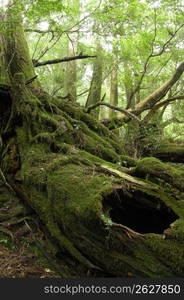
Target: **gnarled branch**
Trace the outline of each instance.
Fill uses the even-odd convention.
[[[148,64],[151,58],[155,57],[160,56],[164,53],[165,50],[181,28],[184,26],[184,24],[183,24],[176,29],[175,32],[173,32],[169,39],[164,43],[159,52],[155,53],[154,52],[154,44],[156,37],[157,32],[156,21],[156,14],[155,17],[155,31],[154,36],[152,42],[152,46],[151,51],[145,62],[144,67],[144,69],[140,79],[138,82],[137,86],[135,88],[130,97],[130,101],[137,92],[139,90],[143,80],[146,74],[147,70]]]
[[[88,107],[86,110],[87,114],[88,113],[92,112],[90,111],[102,105],[110,108],[111,109],[116,110],[114,111],[118,111],[124,114],[130,118],[135,120],[140,123],[141,121],[138,117],[131,112],[127,110],[122,108],[116,107],[110,104],[102,102],[103,101],[101,101],[97,103]]]
[[[179,79],[183,73],[184,71],[184,62],[182,62],[178,67],[175,72],[173,76],[160,87],[155,91],[149,95],[139,103],[136,105],[134,113],[139,114],[145,110],[153,108],[154,105],[163,98],[172,87]]]
[[[171,103],[177,100],[183,100],[184,98],[184,94],[183,96],[181,95],[182,96],[177,96],[172,98],[166,99],[168,100],[162,101],[163,102],[157,104],[154,106],[153,107],[147,114],[142,121],[142,123],[145,123],[150,120],[151,116],[152,117],[156,110],[158,110],[160,108],[165,106],[166,107]]]

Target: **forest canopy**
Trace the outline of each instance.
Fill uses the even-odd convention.
[[[182,1],[117,1],[45,1],[36,1],[32,4],[28,2],[25,11],[25,27],[31,47],[32,58],[36,61],[46,61],[50,59],[57,59],[75,56],[80,54],[100,56],[100,62],[98,76],[97,80],[100,85],[100,92],[96,91],[99,102],[104,96],[104,102],[124,108],[133,108],[139,103],[169,79],[170,79],[181,62],[183,55],[183,6]],[[54,65],[47,65],[36,70],[40,80],[51,94],[64,97],[69,92],[73,93],[80,104],[85,105],[89,95],[89,91],[95,66],[95,59],[87,59]],[[176,98],[167,102],[162,107],[158,109],[155,117],[162,127],[167,137],[171,136],[175,139],[182,139],[183,123],[182,115],[183,107],[183,81],[181,77],[162,98],[162,101]],[[108,107],[103,106],[100,113],[101,119],[118,115]],[[148,112],[143,112],[142,119],[146,116]],[[66,85],[70,85],[69,91]],[[99,91],[99,85],[95,88]],[[72,81],[72,86],[68,83]]]
[[[94,93],[96,103],[104,98],[104,102],[123,108],[129,108],[133,110],[135,106],[171,78],[177,68],[182,61],[183,49],[183,6],[182,1],[99,1],[43,1],[25,1],[18,2],[16,10],[21,10],[30,51],[40,81],[46,90],[53,95],[64,97],[70,94],[82,105],[89,104]],[[161,100],[170,100],[158,109],[155,118],[160,122],[166,136],[176,139],[182,139],[183,123],[182,117],[183,103],[183,82],[181,77],[167,92]],[[119,116],[119,114],[104,106],[100,110],[100,118],[104,119],[115,116]],[[95,63],[98,64],[96,79],[98,83],[97,88],[95,81],[91,87],[92,78],[95,74]],[[92,58],[80,59],[80,56],[97,56],[96,60]],[[147,111],[141,114],[141,118],[146,118]],[[78,59],[65,62],[66,58]],[[89,92],[91,88],[91,97]]]

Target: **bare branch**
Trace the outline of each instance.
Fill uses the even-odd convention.
[[[80,20],[75,24],[68,28],[69,29],[63,30],[56,29],[54,30],[50,29],[44,30],[36,29],[26,28],[25,31],[28,32],[33,32],[42,34],[53,33],[62,33],[60,34],[67,33],[73,33],[79,31],[77,30],[73,30],[73,31],[71,30],[85,21],[85,20],[94,14],[95,14],[95,13],[100,7],[102,3],[102,0],[100,0],[98,6],[91,12]]]
[[[145,62],[143,71],[139,81],[138,81],[137,85],[133,91],[132,92],[130,96],[129,102],[131,103],[131,101],[134,96],[139,90],[143,80],[146,74],[148,65],[151,58],[153,57],[154,45],[156,39],[157,31],[157,25],[156,21],[157,15],[156,16],[156,11],[155,9],[155,14],[154,31],[154,35],[152,41],[151,47],[151,51]],[[129,108],[128,106],[127,108]]]
[[[37,39],[36,45],[34,51],[32,55],[32,59],[34,59],[35,54],[37,50],[39,43],[42,37],[43,36],[39,36],[38,41]]]
[[[153,78],[153,82],[155,82],[162,71],[167,65],[170,61],[173,55],[173,53],[171,53],[171,55],[169,57],[159,69],[160,70],[156,69],[158,70],[157,75],[156,73],[154,80]]]
[[[165,121],[165,122],[160,125],[164,128],[173,123],[175,123],[184,124],[184,121],[180,120],[176,118],[172,118]]]
[[[51,50],[60,39],[62,34],[60,34],[52,44],[51,46],[48,46],[44,49],[39,57],[38,59],[37,57],[37,61],[38,61],[50,50]],[[50,41],[48,42],[51,42],[54,37],[54,35],[53,35]]]
[[[33,82],[38,76],[39,75],[36,75],[30,79],[26,81],[25,85],[27,85]]]
[[[137,84],[137,85],[133,91],[132,92],[131,97],[130,95],[130,100],[131,100],[140,88],[140,87],[145,76],[147,71],[148,64],[151,58],[155,57],[160,56],[162,55],[169,44],[174,38],[178,32],[184,25],[184,24],[183,24],[177,28],[170,38],[165,42],[161,49],[158,53],[154,53],[154,45],[156,38],[157,31],[156,24],[156,12],[155,15],[155,28],[153,40],[152,39],[151,51],[149,55],[146,60],[145,64],[144,65],[144,69],[140,79]]]
[[[24,30],[25,32],[38,33],[44,35],[44,34],[48,34],[50,33],[54,35],[55,34],[62,34],[69,33],[67,34],[71,33],[70,34],[78,32],[80,32],[80,30],[78,29],[74,30],[70,30],[66,29],[67,30],[56,29],[52,30],[52,29],[43,30],[31,28],[28,28]],[[90,31],[82,31],[82,33],[87,33]]]
[[[173,39],[181,28],[184,26],[184,24],[180,25],[182,26],[179,26],[177,30],[173,33],[172,34],[170,38],[166,41],[159,52],[152,55],[152,57],[154,57],[162,55],[167,47],[171,41],[172,39],[173,41]]]
[[[173,102],[177,100],[183,100],[184,98],[184,94],[183,96],[179,96],[171,98],[168,99],[152,107],[148,107],[143,110],[150,110],[143,120],[140,120],[139,118],[140,123],[143,124],[149,121],[151,117],[155,112],[156,110],[160,108],[168,105]],[[118,118],[115,118],[113,119],[114,123],[114,127],[110,129],[112,129],[120,127],[125,123],[129,122],[132,118],[131,119],[130,114],[128,115],[129,112],[130,113],[134,116],[138,115],[143,111],[137,110],[132,111],[128,110],[125,110],[123,113],[124,115]],[[106,126],[108,127],[109,124],[111,124],[111,120],[103,120],[102,123]],[[125,118],[126,115],[129,118]],[[126,111],[126,114],[125,112]]]
[[[167,99],[168,100],[162,101],[163,102],[157,104],[154,106],[153,107],[147,114],[142,121],[142,123],[144,123],[148,122],[155,112],[157,110],[162,107],[166,107],[165,108],[171,103],[177,100],[183,100],[184,98],[184,94],[183,96],[179,96]]]
[[[96,104],[89,106],[86,110],[87,114],[88,113],[92,112],[90,111],[102,105],[110,108],[111,109],[116,110],[114,111],[118,111],[126,115],[130,118],[135,120],[140,123],[141,123],[141,120],[136,116],[132,113],[127,110],[122,108],[116,107],[110,104],[102,102],[102,101],[98,102]]]
[[[153,108],[154,105],[163,98],[172,87],[179,79],[183,73],[184,71],[184,62],[182,62],[178,67],[175,72],[173,76],[160,87],[152,93],[149,95],[139,103],[136,105],[134,113],[135,113],[136,110],[136,115],[139,114],[145,110]]]
[[[154,106],[153,109],[160,109],[158,108],[162,107],[166,105],[169,105],[170,103],[175,101],[178,100],[183,100],[184,99],[184,95],[180,95],[182,96],[178,96],[176,97],[170,98]]]
[[[88,18],[94,14],[95,14],[96,11],[100,8],[102,1],[103,0],[100,0],[98,6],[91,12],[87,15],[74,25],[66,30],[66,32],[70,31],[74,28],[79,25],[83,22]]]
[[[105,92],[100,101],[101,102],[103,102],[106,96],[106,94]]]
[[[59,59],[48,60],[46,61],[40,62],[36,60],[33,60],[33,63],[34,67],[38,67],[47,65],[51,64],[55,64],[59,63],[64,62],[75,60],[82,59],[91,58],[95,58],[96,56],[97,55],[92,56],[88,55],[79,55],[77,56],[70,57],[66,57]]]
[[[63,85],[54,90],[53,91],[51,94],[53,98],[63,87]]]
[[[23,31],[28,32],[33,32],[43,34],[50,33],[61,32],[58,30],[54,30],[50,29],[44,30],[35,29],[27,28]]]
[[[79,97],[89,92],[89,89],[86,90],[81,93],[76,95],[78,96],[75,97]]]

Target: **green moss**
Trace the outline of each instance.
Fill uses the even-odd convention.
[[[122,166],[127,167],[135,167],[137,165],[137,161],[129,156],[123,155],[121,155],[121,158]]]
[[[162,144],[162,146],[161,144],[157,150],[157,152],[162,152],[169,153],[173,154],[172,153],[182,154],[183,156],[184,152],[184,147],[183,145],[169,144]]]
[[[153,197],[158,200],[158,204],[161,200],[161,202],[165,203],[166,206],[174,211],[176,215],[177,215],[182,218],[184,217],[184,196],[183,194],[179,194],[177,198],[176,194],[169,190],[165,188],[159,187],[159,188],[154,190],[142,188],[142,187],[137,188],[151,197]]]
[[[29,170],[31,176],[25,178],[29,187],[30,184],[35,186],[39,192],[39,196],[36,191],[32,195],[31,200],[35,209],[40,212],[40,217],[44,222],[52,235],[54,237],[59,241],[61,247],[63,247],[74,257],[83,264],[92,267],[87,259],[84,258],[76,249],[72,243],[66,236],[62,234],[57,224],[66,227],[71,228],[71,226],[75,227],[75,220],[81,218],[81,222],[87,223],[92,221],[93,219],[98,220],[101,209],[101,203],[99,200],[100,195],[99,190],[104,190],[108,184],[107,179],[103,177],[94,177],[88,174],[87,167],[86,169],[78,165],[69,164],[61,166],[57,161],[56,165],[47,166],[47,170],[45,172],[40,168]],[[46,189],[46,192],[40,190],[38,186],[45,185]],[[54,166],[55,172],[53,173],[52,169]],[[47,193],[47,197],[45,197]]]
[[[25,128],[26,124],[25,126],[19,127],[16,128],[17,141],[19,149],[19,150],[23,156],[27,151],[29,147],[30,137],[30,135],[29,128]]]
[[[40,112],[38,115],[38,119],[39,123],[44,124],[44,128],[50,126],[52,127],[50,128],[57,129],[59,127],[59,123],[55,118],[51,116],[47,113],[43,112]]]
[[[154,156],[155,156],[164,161],[172,162],[176,162],[183,163],[184,161],[184,149],[183,145],[172,144],[168,143],[162,143],[155,151]]]
[[[77,105],[73,105],[72,103],[68,103],[68,101],[64,101],[61,103],[59,103],[60,108],[68,114],[77,122],[76,120],[81,120],[80,124],[83,124],[83,126],[87,125],[87,128],[91,130],[91,134],[96,133],[96,137],[102,136],[101,142],[106,140],[107,141],[109,145],[113,145],[113,146],[119,154],[124,153],[124,148],[123,144],[121,144],[118,138],[114,133],[110,131],[96,119],[92,116],[91,115],[86,113]],[[68,119],[68,115],[66,116]]]
[[[160,262],[166,266],[170,269],[172,269],[175,274],[180,274],[180,276],[184,276],[184,254],[183,250],[184,246],[184,242],[177,243],[173,240],[169,240],[161,239],[155,235],[156,236],[151,236],[151,238],[147,239],[146,242],[150,249],[155,253],[155,257],[159,257]]]
[[[38,134],[32,138],[32,142],[42,142],[47,143],[49,144],[53,142],[55,138],[55,134],[53,133],[45,132],[41,132],[43,133]]]
[[[86,151],[95,155],[99,157],[104,159],[105,160],[113,162],[117,162],[121,160],[120,159],[118,155],[117,155],[113,149],[106,147],[104,147],[101,143],[100,145],[97,139],[97,141],[89,136],[86,136],[85,141],[84,147],[83,147]]]
[[[168,164],[164,163],[159,160],[155,158],[149,157],[151,158],[145,158],[139,161],[135,170],[135,174],[139,176],[147,176],[147,180],[149,175],[150,180],[152,177],[159,178],[165,182],[166,182],[173,186],[182,191],[184,191],[184,171],[179,169],[179,170],[173,167]]]
[[[20,177],[23,183],[23,190],[29,199],[29,201],[61,251],[63,261],[68,263],[70,269],[82,268],[82,274],[86,274],[87,270],[95,270],[95,263],[102,268],[105,274],[117,276],[128,276],[129,272],[136,275],[154,277],[159,275],[170,276],[177,274],[183,274],[183,264],[180,259],[181,267],[177,273],[178,264],[173,264],[177,254],[180,254],[181,248],[177,242],[181,233],[179,228],[184,223],[178,223],[174,230],[176,245],[170,262],[167,247],[171,250],[173,243],[169,240],[161,240],[160,236],[148,235],[144,238],[135,238],[130,239],[126,233],[106,225],[102,216],[108,217],[105,205],[106,198],[112,197],[112,203],[116,192],[122,187],[122,203],[125,195],[142,195],[142,203],[146,206],[150,197],[152,201],[150,207],[154,208],[159,203],[163,202],[168,209],[173,209],[178,216],[183,217],[184,209],[182,202],[182,196],[179,200],[179,194],[183,195],[179,190],[182,184],[183,173],[153,158],[148,158],[138,162],[124,155],[123,147],[119,143],[118,138],[91,116],[82,111],[80,107],[66,102],[59,105],[63,112],[56,109],[51,115],[40,110],[27,130],[25,126],[17,130],[17,138],[19,146],[21,164]],[[122,166],[135,166],[136,175],[146,179],[147,187],[138,183],[133,183],[118,176],[114,173],[106,171],[99,166],[104,164],[116,170],[127,171]],[[178,195],[169,190],[172,184],[178,189]],[[155,177],[160,179],[159,185],[153,184],[147,180],[153,181]],[[168,261],[164,263],[164,254]],[[30,136],[34,138],[30,143]],[[160,265],[160,256],[162,261]]]
[[[171,232],[171,236],[173,234],[174,237],[179,240],[182,241],[183,245],[184,243],[184,216],[178,219],[172,224],[171,225],[170,229],[168,230]]]
[[[125,235],[115,230],[111,230],[110,239],[107,243],[109,232],[102,219],[102,214],[104,213],[103,200],[113,192],[113,184],[118,179],[100,172],[97,164],[101,164],[105,161],[88,152],[74,148],[74,153],[72,153],[72,146],[65,144],[64,147],[66,151],[65,155],[61,155],[56,153],[50,153],[47,147],[40,144],[37,145],[33,145],[25,160],[29,163],[24,171],[24,181],[29,193],[33,207],[37,212],[52,236],[58,243],[61,249],[64,249],[72,257],[82,265],[93,270],[95,262],[109,271],[111,275],[125,276],[129,273],[133,274],[138,274],[143,277],[157,277],[161,274],[164,276],[172,276],[176,271],[178,264],[174,264],[174,255],[168,265],[164,262],[164,256],[158,248],[154,245],[154,241],[160,245],[160,237],[150,236],[144,240],[131,240]],[[162,189],[158,195],[158,190],[153,190],[143,187],[136,187],[130,184],[128,188],[130,192],[136,188],[143,192],[147,195],[164,202],[170,207],[170,203],[176,202],[171,196],[168,200],[169,195]],[[165,243],[171,247],[170,242],[163,240],[163,244],[162,251],[166,251]],[[176,247],[175,255],[180,252],[180,247]],[[114,168],[118,168],[115,164],[109,163]],[[163,260],[160,266],[160,254]],[[182,264],[179,270],[182,275]],[[167,253],[165,257],[170,257]],[[85,257],[81,254],[85,253]]]

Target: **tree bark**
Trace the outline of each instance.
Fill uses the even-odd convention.
[[[101,55],[102,51],[102,48],[98,40],[97,43],[97,57],[93,65],[93,72],[90,89],[87,100],[86,105],[86,107],[90,106],[95,104],[101,100],[101,96],[102,78],[102,59]],[[99,114],[99,110],[98,108],[95,112],[95,115],[98,119]]]
[[[112,70],[111,77],[111,81],[110,98],[110,104],[116,107],[117,105],[118,107],[118,74],[117,67],[116,67]],[[115,115],[116,117],[116,115],[115,111],[111,110],[109,112],[109,118],[112,119]]]
[[[156,103],[158,102],[165,97],[167,93],[172,87],[179,79],[183,73],[184,71],[184,62],[182,62],[178,67],[172,77],[161,86],[148,96],[137,104],[134,109],[129,109],[129,111],[138,116],[144,111],[149,110],[148,117],[146,115],[145,120],[145,124],[146,122],[147,118],[149,122],[149,116],[152,115],[151,109],[152,110],[156,110],[161,107],[168,103],[168,104],[178,99],[181,100],[183,99],[183,96],[180,96],[165,100],[163,103]],[[109,122],[105,120],[104,123],[107,127],[110,123],[111,130],[112,129],[122,126],[122,125],[125,121],[126,123],[130,121],[132,119],[128,118],[127,118],[125,114],[122,114],[120,118],[114,119],[114,125],[113,127],[110,120]]]
[[[179,163],[183,163],[184,161],[184,144],[178,145],[171,143],[161,143],[153,153],[153,155],[163,161],[170,162]]]
[[[61,58],[49,60],[40,62],[38,61],[33,60],[33,63],[34,67],[38,67],[47,65],[52,64],[56,64],[64,62],[68,62],[70,61],[90,58],[96,58],[96,55],[92,56],[88,55],[75,55],[77,56],[72,56]]]
[[[162,85],[155,91],[136,105],[135,109],[136,113],[140,113],[145,110],[148,109],[152,108],[155,104],[163,98],[172,87],[179,79],[183,73],[184,71],[184,62],[182,62],[178,67],[175,72],[173,76],[167,81]]]
[[[68,96],[71,101],[76,101],[77,90],[76,86],[77,82],[77,77],[76,68],[77,68],[75,59],[72,61],[68,61],[67,64],[66,69],[65,88],[65,92]],[[77,47],[77,43],[78,42],[74,41],[71,43],[68,39],[68,47],[67,52],[68,50],[68,56],[74,56]]]

